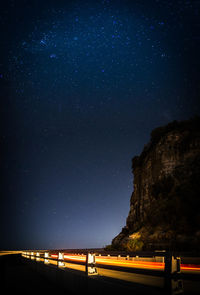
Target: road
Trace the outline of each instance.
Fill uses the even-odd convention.
[[[129,283],[134,283],[134,284],[150,286],[159,288],[163,288],[164,284],[164,279],[163,275],[164,269],[164,263],[160,261],[163,261],[161,256],[159,261],[150,261],[150,257],[145,260],[145,258],[135,257],[106,256],[100,255],[102,256],[96,256],[96,269],[99,277],[102,277],[119,280]],[[49,259],[44,259],[44,251],[37,256],[38,257],[28,256],[33,260],[40,262],[49,264],[57,268],[58,266],[64,270],[71,269],[80,271],[85,272],[86,255],[82,254],[82,255],[68,253],[64,253],[63,260],[58,262],[58,253],[49,252]],[[181,264],[181,273],[183,282],[184,290],[188,294],[192,293],[197,294],[200,289],[200,265],[191,264]],[[16,254],[16,251],[5,251],[0,253],[0,255],[7,254]],[[34,256],[36,253],[34,251]]]
[[[164,262],[140,261],[136,261],[132,260],[133,258],[118,257],[104,256],[96,256],[96,267],[98,275],[103,277],[107,277],[115,279],[122,280],[127,282],[134,283],[161,288],[163,288],[164,284],[164,279],[163,275],[164,267]],[[85,270],[86,255],[76,255],[65,253],[63,262],[61,266],[64,270],[66,268],[77,270],[84,272]],[[192,274],[200,277],[200,267],[194,265],[188,265],[184,264],[181,268],[181,273],[186,274]],[[196,280],[192,281],[190,280],[184,279],[184,289],[189,292],[189,291],[193,290],[195,295],[196,290],[200,290],[200,280]],[[51,254],[50,257],[56,260],[49,260],[50,263],[57,266],[58,254]],[[153,275],[145,273],[147,270],[153,272]],[[110,269],[112,267],[116,269]],[[81,263],[83,264],[76,264]],[[136,272],[139,271],[139,273]]]

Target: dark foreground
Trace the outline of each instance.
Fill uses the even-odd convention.
[[[46,266],[24,258],[19,254],[8,255],[0,256],[0,286],[4,293],[15,294],[19,291],[19,294],[33,294],[37,292],[48,294],[79,294],[83,293],[92,294],[113,294],[115,293],[140,295],[144,294],[148,295],[155,294],[166,294],[163,289],[155,288],[150,287],[138,284],[134,284],[118,280],[110,279],[105,277],[99,276],[94,277],[87,280],[85,276],[81,277],[76,273],[68,272],[67,276],[64,276],[65,272],[54,267]],[[193,289],[195,282],[189,281],[189,292],[185,290],[185,295],[194,294],[200,294],[197,288]],[[49,273],[49,267],[53,280],[49,277],[44,275],[45,273]],[[76,288],[68,288],[69,285],[73,286],[74,283]],[[41,269],[36,267],[40,265]],[[65,281],[65,285],[63,285],[63,280]],[[187,284],[187,281],[183,282]]]
[[[3,290],[5,294],[29,294],[31,291],[31,294],[36,294],[39,292],[45,294],[70,294],[70,293],[56,285],[49,280],[27,266],[23,261],[20,255],[15,255],[14,254],[10,255],[0,256],[0,272],[1,290]]]
[[[92,279],[94,288],[87,290],[87,288],[80,287],[76,292],[63,286],[58,283],[54,283],[49,279],[44,276],[32,267],[33,262],[25,259],[19,254],[14,254],[10,255],[5,255],[0,257],[0,270],[1,286],[1,290],[5,290],[6,294],[21,294],[35,294],[39,293],[52,294],[56,295],[57,294],[79,294],[84,293],[91,294],[110,294],[114,293],[129,294],[159,294],[164,294],[156,291],[159,291],[147,287],[136,284],[137,285],[127,285],[123,282],[117,282],[108,278],[101,277],[98,280]]]

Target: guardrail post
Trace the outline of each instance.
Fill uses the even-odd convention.
[[[49,254],[50,253],[46,252],[44,254],[44,262],[45,264],[49,264],[49,258],[48,260],[49,256]]]
[[[58,265],[57,263],[58,267],[61,267],[65,266],[64,261],[63,263],[64,257],[64,253],[59,252],[58,255]]]
[[[172,253],[167,252],[165,256],[165,260],[164,279],[164,287],[167,294],[175,295],[178,294],[183,294],[183,283],[181,279],[179,277],[180,271],[180,267],[181,261],[180,257],[176,257],[171,254]]]
[[[93,253],[87,253],[86,258],[86,275],[96,275],[98,274],[95,264],[96,264],[95,259],[95,254]]]
[[[40,261],[40,253],[38,251],[36,254],[36,261]]]

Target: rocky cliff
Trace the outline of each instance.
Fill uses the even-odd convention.
[[[140,156],[134,157],[132,161],[132,169],[134,177],[134,188],[130,202],[130,210],[126,221],[126,225],[118,236],[113,239],[112,243],[112,247],[118,249],[133,250],[158,249],[167,248],[186,249],[199,247],[200,243],[200,143],[200,117],[186,121],[179,122],[175,121],[163,127],[160,127],[152,131],[150,143],[145,146]]]

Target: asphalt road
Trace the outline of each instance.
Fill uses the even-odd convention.
[[[22,260],[21,255],[5,255],[0,257],[0,268],[1,290],[6,294],[36,294],[40,291],[40,294],[53,294],[66,295],[71,293],[61,288],[36,272],[29,268],[28,268],[26,264],[23,264]]]

